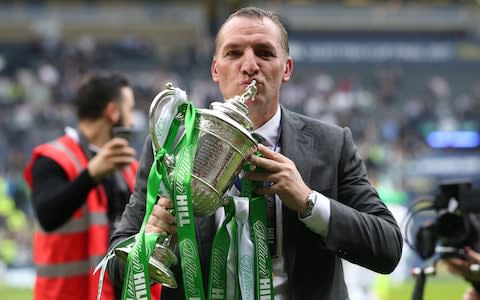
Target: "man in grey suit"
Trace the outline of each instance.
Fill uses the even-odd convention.
[[[251,80],[256,80],[258,91],[254,99],[248,100],[249,116],[254,124],[255,133],[261,135],[270,147],[258,145],[263,157],[252,156],[250,160],[255,165],[264,169],[265,173],[246,173],[247,179],[271,182],[269,187],[258,189],[259,194],[276,194],[276,226],[277,232],[272,264],[275,299],[348,299],[348,293],[344,282],[341,258],[381,273],[391,273],[401,257],[402,239],[398,225],[368,180],[365,165],[359,156],[349,129],[323,123],[289,111],[280,105],[280,86],[289,80],[293,69],[293,62],[289,54],[287,33],[278,16],[268,11],[252,7],[237,10],[223,24],[216,37],[215,53],[211,68],[212,80],[217,83],[225,99],[242,94]],[[152,161],[152,142],[147,138],[141,159],[135,190],[120,223],[110,242],[114,244],[138,232],[145,213],[146,182]],[[196,218],[197,232],[204,284],[207,280],[212,239],[217,227],[218,217]],[[169,198],[160,197],[147,223],[146,232],[176,232],[175,219],[166,209],[174,207]],[[179,289],[162,289],[162,299],[184,299],[179,265],[173,269],[179,284]],[[111,259],[108,269],[111,279],[117,284],[122,285],[124,266],[118,259]]]

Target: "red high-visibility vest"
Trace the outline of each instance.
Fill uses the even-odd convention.
[[[90,191],[83,206],[78,209],[67,222],[52,232],[44,232],[37,223],[34,234],[33,257],[36,269],[36,277],[34,289],[34,300],[44,300],[66,299],[73,300],[96,300],[100,272],[93,274],[94,269],[105,255],[108,249],[109,235],[109,222],[107,217],[108,201],[103,185],[99,185]],[[32,167],[36,160],[41,156],[47,157],[53,160],[63,168],[69,180],[73,180],[87,167],[88,159],[78,142],[66,135],[65,135],[53,141],[37,146],[33,151],[31,159],[24,172],[26,181],[32,186]],[[126,182],[131,192],[133,191],[138,162],[134,162],[122,171],[122,175]],[[114,290],[106,272],[102,293],[102,300],[114,300]],[[161,285],[155,284],[152,288],[152,299],[159,299]]]

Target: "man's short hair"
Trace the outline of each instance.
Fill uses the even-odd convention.
[[[255,7],[249,6],[251,7],[247,7],[241,8],[233,12],[222,25],[218,31],[215,38],[215,42],[214,55],[216,55],[218,44],[218,36],[220,32],[227,22],[236,17],[242,17],[261,20],[265,18],[270,19],[280,29],[281,35],[281,42],[282,48],[286,51],[287,55],[289,52],[288,33],[285,27],[281,21],[279,14],[271,11]]]
[[[79,88],[75,100],[76,113],[79,120],[95,120],[101,117],[103,111],[109,102],[115,101],[119,101],[121,94],[121,88],[130,86],[129,82],[126,77],[120,74],[112,73],[97,73],[88,77],[84,83]]]

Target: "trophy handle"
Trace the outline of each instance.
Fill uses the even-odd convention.
[[[162,148],[168,135],[171,124],[175,118],[182,119],[184,116],[178,112],[180,106],[187,103],[187,97],[186,92],[178,88],[173,87],[172,83],[167,83],[166,88],[157,94],[150,105],[149,112],[149,134],[150,134],[154,151]]]
[[[184,116],[179,111],[179,107],[187,102],[186,94],[183,90],[176,88],[169,82],[165,89],[157,94],[151,104],[149,112],[149,131],[151,138],[154,151],[161,149],[164,145],[170,130],[171,125],[174,119],[182,120]],[[154,250],[149,260],[148,267],[149,275],[152,280],[158,282],[167,287],[172,288],[177,288],[177,282],[173,273],[168,267],[177,264],[178,260],[173,250],[176,244],[174,236],[168,233],[163,233],[158,236]],[[126,263],[130,252],[132,251],[136,240],[132,238],[132,242],[125,246],[115,249],[115,255],[124,262]],[[167,168],[167,177],[169,177],[170,173],[174,166],[174,156],[170,155],[165,155],[163,161]],[[162,195],[163,188],[160,188],[158,195]],[[166,190],[169,190],[168,184],[164,182]],[[175,211],[171,208],[170,212],[175,215]],[[170,178],[166,178],[167,182]]]
[[[178,286],[177,282],[173,273],[169,268],[171,266],[177,264],[178,260],[172,248],[176,243],[170,234],[161,234],[158,239],[153,253],[149,260],[148,269],[150,278],[154,281],[158,282],[167,287],[172,288],[177,288]],[[115,249],[115,255],[126,264],[129,253],[133,250],[135,242],[134,238],[131,243],[126,246]]]

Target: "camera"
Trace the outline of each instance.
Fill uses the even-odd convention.
[[[427,259],[436,254],[440,255],[440,258],[455,257],[464,258],[463,253],[464,246],[470,246],[478,240],[478,233],[471,220],[470,213],[476,212],[480,211],[480,203],[476,203],[475,199],[472,199],[472,186],[470,182],[466,181],[455,181],[453,182],[444,182],[439,185],[439,191],[432,201],[430,206],[424,206],[423,209],[427,208],[434,211],[435,216],[433,220],[421,225],[415,235],[415,242],[414,249],[422,259]]]
[[[416,280],[412,298],[414,300],[422,300],[426,281],[426,275],[434,275],[436,272],[436,263],[441,259],[453,257],[462,259],[466,259],[464,250],[465,246],[473,246],[479,243],[479,238],[480,222],[478,222],[478,212],[480,212],[480,205],[479,192],[472,189],[472,185],[470,181],[462,180],[443,182],[439,185],[437,194],[433,197],[423,198],[417,200],[409,207],[405,223],[405,241],[422,259],[427,261],[421,267],[417,267],[412,270],[412,275],[416,276]],[[423,223],[418,229],[415,234],[415,244],[411,243],[408,237],[410,221],[423,212],[428,212],[433,213],[433,218]]]

